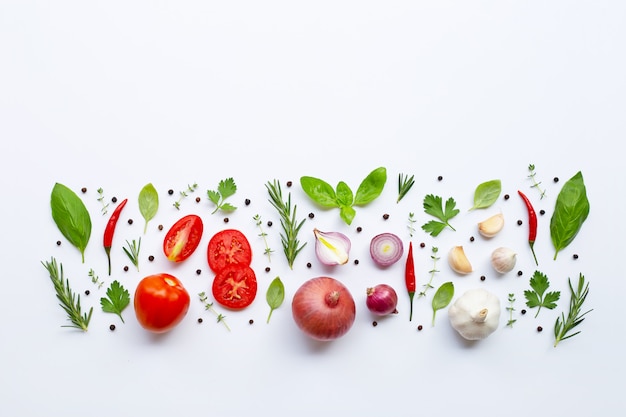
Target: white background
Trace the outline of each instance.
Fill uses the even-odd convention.
[[[617,415],[626,410],[623,392],[623,296],[626,290],[622,267],[624,168],[617,147],[626,132],[625,5],[617,1],[423,1],[57,2],[1,1],[0,6],[0,157],[3,226],[0,358],[0,415],[166,415],[190,412],[224,416],[262,414],[297,415],[462,413],[473,415]],[[410,323],[401,262],[386,270],[375,269],[366,251],[371,237],[384,230],[398,233],[408,245],[407,217],[415,212],[418,230],[412,241],[427,244],[415,254],[418,285],[427,282],[432,245],[441,249],[435,285],[453,280],[458,294],[471,287],[484,287],[499,295],[504,309],[508,292],[516,293],[516,324],[507,329],[504,313],[497,333],[478,343],[464,343],[450,327],[444,310],[431,328],[430,296],[416,301],[416,318]],[[222,214],[211,215],[205,192],[232,175],[239,187],[229,225],[245,232],[253,245],[260,292],[252,306],[242,312],[225,312],[231,333],[213,320],[195,296],[211,284],[205,253],[209,237],[224,226]],[[124,312],[126,324],[100,310],[98,299],[104,294],[86,276],[91,267],[108,283],[115,277],[131,290],[143,275],[164,271],[180,276],[193,296],[189,314],[181,325],[164,337],[153,337],[138,326],[131,307]],[[305,279],[325,274],[337,277],[349,287],[357,303],[357,321],[346,337],[330,343],[313,343],[296,328],[291,317],[290,296]],[[301,175],[313,175],[334,184],[343,179],[353,188],[378,165],[388,168],[388,183],[378,201],[359,209],[351,227],[340,222],[337,210],[324,211],[312,205],[297,183]],[[583,171],[592,211],[576,240],[555,260],[547,226],[561,184],[578,171]],[[563,296],[557,309],[519,315],[534,266],[526,241],[526,227],[514,223],[527,217],[516,191],[523,188],[546,215],[539,218],[538,265]],[[95,223],[84,265],[76,249],[62,239],[50,216],[49,195],[55,182],[63,183],[80,193]],[[302,240],[308,243],[291,271],[280,251],[278,217],[267,201],[264,184],[278,178],[298,206],[298,215],[317,214],[303,226]],[[60,327],[66,321],[41,262],[53,256],[63,263],[67,277],[77,291],[92,290],[80,300],[95,310],[87,334]],[[201,247],[184,265],[172,266],[159,251],[163,233],[155,229],[191,212],[201,214],[206,225]],[[552,325],[569,300],[567,280],[581,273],[590,281],[589,314],[581,326],[582,333],[553,348]],[[140,189],[150,181],[160,190],[161,206],[142,242],[141,272],[122,272],[124,240],[140,237],[143,226],[135,199]],[[361,262],[325,270],[314,260],[312,227],[343,232],[353,240],[352,258]],[[454,222],[456,229],[431,239],[418,226],[429,220],[420,207],[424,194],[455,197],[461,212]],[[130,198],[113,245],[114,277],[107,277],[101,235],[107,216],[101,216],[96,191],[100,186],[108,197]],[[399,315],[382,319],[375,328],[364,304],[365,287],[383,282],[393,285],[400,295]],[[499,177],[510,200],[501,199],[488,210],[468,212],[476,184]],[[498,276],[490,270],[488,255],[497,245],[515,248],[522,275]],[[463,244],[476,270],[465,278],[455,275],[445,263],[445,253],[454,245]],[[285,282],[287,298],[268,326],[264,291],[277,274]],[[487,241],[476,234],[476,223],[501,210],[508,221],[500,236]],[[253,220],[255,213],[275,224],[266,230],[275,253],[270,263],[262,256],[263,245]],[[197,181],[201,204],[189,197],[176,212],[166,190],[178,191]],[[416,185],[404,200],[395,204],[398,173],[416,174]],[[526,176],[528,163],[534,163],[548,196],[541,201]]]

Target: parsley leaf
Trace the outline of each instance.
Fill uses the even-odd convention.
[[[217,190],[208,190],[207,195],[209,199],[216,207],[214,211],[210,214],[216,213],[219,209],[225,212],[231,212],[237,209],[235,206],[229,203],[226,203],[225,200],[236,193],[237,187],[235,183],[233,177],[225,179],[219,182]]]
[[[437,236],[447,227],[453,230],[455,230],[453,226],[449,224],[449,220],[456,216],[461,210],[456,209],[456,201],[451,197],[446,201],[444,206],[442,197],[431,194],[425,196],[423,203],[425,213],[435,217],[441,221],[432,220],[421,226],[423,230],[433,236]]]
[[[557,306],[556,302],[560,299],[560,291],[546,292],[550,285],[547,276],[539,271],[535,271],[530,280],[530,285],[533,290],[525,290],[524,295],[527,301],[526,304],[529,308],[539,307],[535,316],[537,317],[542,307],[553,309]]]
[[[101,298],[100,301],[103,311],[106,312],[117,314],[124,324],[124,321],[121,312],[130,304],[130,293],[116,280],[114,280],[106,291],[107,298]]]

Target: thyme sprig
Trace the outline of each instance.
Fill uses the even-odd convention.
[[[588,294],[589,288],[589,283],[585,283],[584,275],[580,274],[576,291],[575,291],[569,278],[568,281],[571,295],[569,309],[567,316],[567,318],[563,312],[556,320],[554,330],[555,339],[554,348],[558,345],[560,341],[570,338],[580,333],[580,330],[570,334],[570,332],[582,322],[586,314],[592,311],[592,309],[581,314],[582,306]]]
[[[508,300],[509,304],[506,308],[506,309],[509,313],[509,318],[507,322],[507,327],[513,327],[513,325],[516,321],[516,319],[513,319],[513,312],[515,311],[514,304],[516,300],[514,294],[509,292],[508,296]]]
[[[54,286],[59,304],[67,314],[69,321],[73,324],[60,327],[66,327],[75,328],[86,332],[93,312],[93,307],[90,308],[88,313],[83,314],[80,302],[80,295],[73,292],[70,287],[69,280],[64,278],[63,268],[62,264],[57,264],[56,258],[52,257],[50,262],[42,262],[42,264],[48,271],[51,280]]]
[[[431,270],[429,271],[430,277],[429,281],[428,283],[423,285],[423,290],[418,294],[418,298],[422,297],[427,295],[426,294],[427,290],[434,288],[432,284],[432,282],[436,273],[440,271],[436,269],[436,267],[437,261],[441,258],[437,257],[438,249],[437,247],[432,247],[432,251],[431,258],[433,262],[433,266]]]
[[[408,216],[408,222],[407,229],[408,227],[410,237],[413,237],[415,233],[416,229],[415,228],[415,224],[417,221],[415,218],[415,214],[412,212],[410,212]]]
[[[261,232],[257,235],[263,239],[265,246],[264,254],[268,256],[268,261],[271,262],[271,255],[274,251],[269,247],[267,240],[267,233],[265,233],[262,227],[262,223],[261,216],[257,214],[253,217],[253,221],[254,219],[257,226]]]
[[[132,242],[126,241],[128,248],[123,246],[123,249],[126,254],[134,266],[136,267],[137,271],[139,271],[139,256],[141,244],[141,236],[137,241],[133,239]]]
[[[398,194],[397,203],[405,196],[415,183],[414,179],[414,175],[410,176],[400,173],[398,177]]]
[[[217,312],[213,307],[214,302],[207,302],[208,298],[205,292],[202,292],[198,294],[201,302],[205,305],[205,310],[210,311],[214,314],[215,314],[217,319],[217,323],[222,323],[228,331],[231,331],[225,320],[226,316]]]
[[[198,187],[198,186],[197,182],[192,185],[188,185],[186,190],[180,191],[179,194],[179,198],[175,203],[174,201],[173,205],[177,210],[180,210],[180,207],[183,200],[184,199],[191,193],[195,192],[195,191]]]
[[[97,285],[99,290],[104,284],[104,282],[100,280],[98,276],[93,269],[90,269],[88,273],[88,275],[91,279],[91,281],[92,283]]]
[[[109,204],[104,202],[104,192],[102,188],[98,188],[97,191],[97,192],[99,196],[97,199],[101,204],[102,206],[101,211],[102,215],[106,215],[108,210]]]
[[[281,188],[279,181],[275,180],[272,182],[267,182],[266,187],[270,197],[269,201],[278,212],[280,216],[283,233],[281,233],[281,243],[290,268],[293,269],[293,264],[295,259],[302,249],[306,246],[306,242],[301,245],[297,237],[300,230],[306,219],[302,219],[299,223],[296,219],[296,214],[297,206],[291,204],[291,193],[289,193],[286,201],[284,201]]]
[[[531,173],[527,176],[532,180],[533,184],[530,188],[536,188],[540,193],[540,199],[543,199],[546,195],[546,190],[544,189],[542,190],[540,186],[541,182],[536,180],[535,164],[529,164],[528,169]]]

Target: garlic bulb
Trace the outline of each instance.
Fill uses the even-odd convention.
[[[501,309],[498,297],[484,289],[480,288],[468,290],[451,305],[448,311],[448,315],[450,323],[455,330],[464,338],[468,340],[477,340],[484,339],[495,331],[499,325]]]
[[[494,236],[501,231],[504,225],[504,216],[500,213],[490,217],[482,222],[478,223],[478,230],[481,235],[485,237],[490,238]]]
[[[516,253],[512,250],[508,248],[504,247],[499,247],[492,252],[491,257],[491,263],[494,269],[498,272],[503,274],[511,271],[515,267],[516,261]]]
[[[448,262],[451,268],[456,272],[460,274],[468,274],[472,272],[472,267],[466,255],[462,246],[454,246],[450,251],[448,257]]]

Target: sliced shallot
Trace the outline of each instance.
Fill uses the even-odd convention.
[[[397,262],[403,256],[403,244],[401,240],[397,235],[390,233],[383,233],[372,238],[370,246],[370,254],[374,262],[381,267],[387,267]]]

